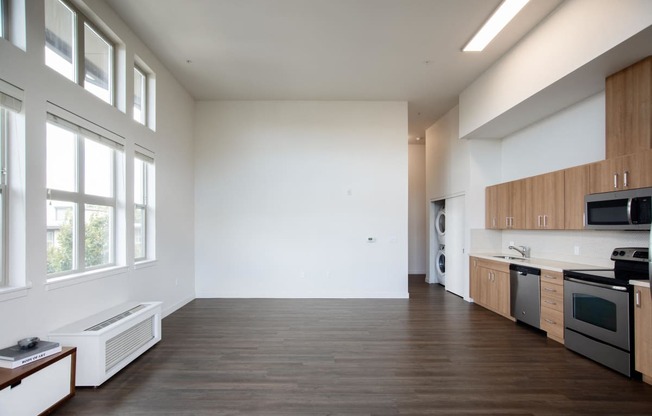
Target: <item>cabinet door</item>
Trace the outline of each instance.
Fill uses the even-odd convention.
[[[501,271],[493,271],[493,277],[491,280],[491,288],[489,294],[491,298],[490,305],[495,311],[505,316],[510,316],[510,280],[509,273]]]
[[[526,229],[526,222],[525,218],[526,214],[525,210],[526,188],[526,180],[518,180],[516,181],[509,182],[509,210],[508,215],[510,224],[509,228],[516,229]]]
[[[647,382],[652,381],[652,301],[650,289],[636,286],[634,289],[635,295],[635,305],[634,316],[635,322],[635,369],[643,374],[648,378]]]
[[[618,190],[618,174],[617,159],[609,159],[600,162],[596,162],[589,165],[589,185],[591,194],[607,192]]]
[[[499,229],[498,210],[498,185],[486,187],[485,194],[485,229]]]
[[[621,157],[617,159],[617,163],[619,170],[621,173],[621,181],[620,188],[624,190],[627,189],[634,189],[652,186],[652,151],[647,151]]]
[[[527,229],[563,229],[564,225],[564,171],[557,171],[547,174],[540,175],[526,179],[526,211]]]
[[[606,127],[606,158],[610,159],[650,149],[652,145],[652,57],[649,57],[608,77],[605,83]]]
[[[584,199],[585,195],[589,193],[589,165],[583,165],[572,168],[566,169],[564,175],[564,228],[572,230],[580,230],[584,228],[585,222],[585,206]]]

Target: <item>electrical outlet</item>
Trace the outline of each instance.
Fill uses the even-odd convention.
[[[514,241],[510,241],[509,244],[509,246],[514,246]]]
[[[575,245],[574,248],[574,255],[580,255],[580,246]]]

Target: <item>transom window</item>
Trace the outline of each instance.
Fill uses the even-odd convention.
[[[62,0],[45,0],[45,31],[46,35],[45,50],[45,64],[72,81],[81,85],[87,90],[109,104],[113,104],[114,64],[114,44],[80,12],[67,2]]]
[[[48,114],[46,135],[47,213],[47,274],[53,276],[82,272],[116,265],[116,232],[117,178],[122,157],[122,145],[52,114]]]
[[[134,94],[133,117],[136,121],[144,125],[147,125],[147,78],[146,73],[137,66],[134,66]]]

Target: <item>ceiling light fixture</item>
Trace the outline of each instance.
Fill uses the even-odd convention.
[[[481,52],[495,37],[530,0],[504,0],[501,4],[475,35],[467,44],[463,49],[464,52]]]

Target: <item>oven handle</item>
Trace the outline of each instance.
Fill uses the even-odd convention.
[[[589,285],[607,289],[615,290],[620,291],[628,291],[627,287],[621,286],[615,286],[604,284],[577,279],[569,277],[565,279],[576,283],[577,283]]]

